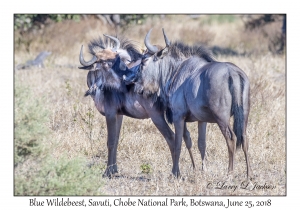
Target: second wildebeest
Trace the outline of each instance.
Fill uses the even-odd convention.
[[[164,114],[165,109],[162,105],[160,99],[154,100],[149,98],[145,98],[134,92],[131,86],[126,86],[120,78],[113,70],[115,68],[125,70],[127,66],[132,67],[141,61],[141,55],[137,49],[133,42],[106,35],[109,39],[104,40],[100,38],[96,40],[91,41],[89,45],[89,50],[93,57],[89,62],[84,60],[82,46],[81,49],[79,59],[83,67],[78,68],[88,70],[87,80],[87,84],[89,88],[85,95],[89,95],[93,98],[97,110],[106,117],[107,131],[108,133],[107,138],[108,158],[107,167],[103,175],[108,177],[117,172],[117,147],[122,123],[123,115],[138,119],[143,119],[150,118],[166,140],[172,155],[173,165],[174,163],[174,133],[165,121]],[[194,163],[191,151],[192,142],[186,126],[184,126],[184,139],[194,166]]]
[[[158,95],[166,101],[168,107],[167,114],[169,122],[174,123],[175,131],[175,158],[172,173],[176,176],[180,176],[179,161],[183,131],[186,122],[198,121],[198,147],[200,151],[202,159],[202,168],[205,169],[206,131],[207,123],[217,123],[227,143],[229,156],[229,163],[228,172],[233,171],[234,159],[236,148],[242,146],[245,156],[247,168],[247,177],[252,177],[252,172],[248,155],[248,140],[246,137],[246,130],[250,106],[250,86],[248,78],[244,72],[234,64],[227,62],[220,62],[216,61],[208,50],[200,46],[188,46],[180,42],[171,43],[163,32],[165,38],[166,46],[164,49],[159,49],[151,44],[149,40],[151,29],[145,37],[145,44],[148,50],[148,55],[144,57],[141,63],[140,68],[135,75],[131,75],[123,78],[128,82],[128,77],[134,82],[136,92],[148,95]],[[230,126],[230,119],[232,115],[234,119],[233,130]]]

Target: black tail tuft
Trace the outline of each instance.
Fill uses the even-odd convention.
[[[233,83],[233,80],[230,76],[229,78],[229,84],[230,90],[232,97],[232,107],[231,111],[232,111],[234,117],[233,130],[237,138],[236,149],[240,148],[244,140],[243,137],[243,133],[245,124],[244,120],[244,110],[242,104],[242,98],[240,98],[241,103],[240,105],[236,102],[240,100],[236,97],[241,97],[243,90],[243,80],[240,76],[240,88],[235,87],[236,84]],[[239,92],[234,90],[237,90],[234,88],[238,88],[236,89],[241,91]]]
[[[243,142],[243,138],[244,122],[244,114],[243,107],[236,104],[234,105],[233,106],[233,111],[234,119],[233,130],[237,138],[236,148],[240,148]]]
[[[166,112],[166,116],[168,123],[172,124],[173,122],[173,114],[171,108],[167,107]]]

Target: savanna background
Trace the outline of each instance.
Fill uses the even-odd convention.
[[[14,195],[286,195],[286,72],[285,34],[282,29],[284,15],[242,15],[238,14],[214,15],[120,15],[120,22],[116,24],[112,18],[99,15],[38,15],[30,14],[20,15],[14,14]],[[192,149],[196,164],[196,170],[192,169],[188,152],[183,144],[180,160],[182,179],[176,179],[171,176],[172,163],[170,153],[165,140],[150,120],[138,120],[124,117],[119,142],[117,160],[119,173],[111,179],[101,178],[106,166],[107,155],[105,118],[97,111],[91,98],[83,96],[87,89],[86,80],[87,71],[78,70],[79,62],[78,58],[81,45],[84,45],[84,52],[88,60],[87,45],[89,41],[105,33],[113,36],[120,35],[136,41],[141,50],[145,49],[143,39],[150,28],[153,28],[150,42],[165,45],[161,29],[164,28],[170,40],[179,40],[190,45],[205,45],[211,49],[218,61],[229,61],[243,69],[249,77],[251,86],[251,107],[248,124],[247,135],[250,142],[249,152],[251,165],[255,176],[247,189],[223,190],[207,187],[208,183],[226,182],[227,185],[238,185],[247,180],[245,159],[242,150],[237,151],[235,158],[235,169],[232,176],[227,176],[228,156],[226,142],[216,124],[209,124],[207,130],[207,172],[200,171],[201,159],[197,144],[197,123],[189,123],[188,127],[193,143]],[[28,60],[32,60],[42,51],[49,51],[53,52],[44,61],[44,68],[32,67],[21,68]],[[251,189],[255,184],[275,186],[275,189]]]

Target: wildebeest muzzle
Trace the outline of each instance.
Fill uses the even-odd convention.
[[[132,84],[133,83],[137,80],[140,69],[140,66],[141,64],[135,66],[129,69],[123,61],[122,61],[119,56],[112,67],[112,68],[114,71],[118,76],[120,78],[124,81],[126,85]]]

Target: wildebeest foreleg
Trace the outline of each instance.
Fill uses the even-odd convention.
[[[191,149],[192,147],[192,141],[190,136],[190,132],[187,130],[187,126],[185,121],[184,125],[183,138],[185,142],[187,148],[189,152],[190,157],[192,162],[193,167],[195,170],[195,165],[194,160]]]
[[[173,165],[174,163],[174,134],[173,132],[168,125],[165,120],[163,115],[158,114],[154,114],[156,115],[151,116],[151,118],[154,124],[163,136],[167,142],[168,145],[171,153]]]
[[[122,124],[123,116],[124,115],[117,115],[116,124],[116,142],[114,146],[113,157],[113,169],[112,173],[115,174],[113,173],[118,173],[117,162],[117,148],[120,136],[120,132]]]
[[[105,118],[106,116],[107,131],[108,135],[107,136],[107,141],[108,155],[108,159],[106,171],[104,172],[103,177],[111,177],[112,174],[115,173],[114,169],[114,165],[116,164],[116,155],[118,139],[117,139],[119,131],[117,131],[117,127],[121,127],[119,126],[117,126],[118,117],[117,116],[115,113],[107,114],[106,112]]]
[[[161,133],[167,142],[168,145],[171,153],[173,165],[174,165],[174,150],[175,136],[173,132],[168,125],[165,120],[163,115],[155,114],[154,117],[150,117],[157,128]],[[187,148],[189,152],[193,167],[194,169],[195,167],[195,165],[192,153],[191,151],[192,143],[189,131],[187,130],[186,123],[184,123],[184,128],[183,137]]]
[[[202,170],[205,171],[206,169],[205,159],[206,145],[206,128],[207,124],[206,122],[202,122],[198,121],[198,148],[200,152],[202,161]]]
[[[182,140],[183,136],[184,124],[184,119],[177,118],[177,119],[173,117],[174,121],[175,133],[175,141],[174,158],[174,162],[172,172],[174,176],[178,178],[180,176],[179,163],[179,159],[181,151]]]

